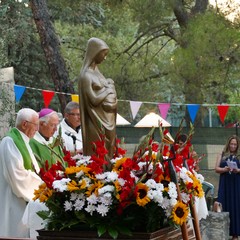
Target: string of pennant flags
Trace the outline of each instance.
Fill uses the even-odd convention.
[[[158,109],[160,114],[162,118],[166,120],[171,105],[185,105],[187,108],[192,123],[194,123],[196,117],[199,110],[200,106],[204,106],[209,107],[216,106],[218,111],[219,117],[222,123],[223,124],[228,111],[230,106],[240,106],[240,104],[194,104],[172,103],[168,103],[146,102],[138,101],[122,100],[117,100],[120,101],[129,102],[133,120],[136,116],[140,108],[143,103],[154,104],[158,106]],[[47,108],[50,104],[55,94],[61,94],[70,95],[72,100],[72,101],[79,102],[79,95],[77,94],[73,94],[53,91],[49,90],[45,90],[41,89],[18,85],[14,84],[14,90],[16,103],[19,103],[26,89],[41,91],[42,93],[44,105]]]

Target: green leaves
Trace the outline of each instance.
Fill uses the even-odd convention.
[[[48,219],[49,215],[50,215],[50,211],[39,211],[38,210],[37,215],[44,220]]]
[[[101,224],[97,226],[98,234],[98,235],[100,238],[103,234],[108,233],[113,239],[117,239],[119,235],[119,234],[128,235],[126,236],[131,236],[132,234],[130,230],[125,225],[121,225],[121,223],[116,223],[113,225]]]

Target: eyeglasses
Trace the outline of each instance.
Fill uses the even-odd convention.
[[[38,125],[40,124],[29,121],[26,120],[26,122],[27,122],[36,126],[36,127],[40,126]]]
[[[57,128],[58,126],[58,124],[48,124],[49,127],[53,128]]]
[[[80,117],[80,113],[67,113],[70,115]]]

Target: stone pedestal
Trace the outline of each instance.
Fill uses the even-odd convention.
[[[221,213],[213,212],[209,211],[209,215],[206,219],[202,219],[200,222],[201,233],[202,235],[202,240],[210,240],[208,239],[215,240],[228,240],[229,238],[229,223],[230,225],[229,213],[227,212],[219,212]]]

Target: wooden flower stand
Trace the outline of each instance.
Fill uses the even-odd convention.
[[[112,239],[109,235],[105,235],[99,238],[96,232],[92,231],[54,231],[42,230],[38,230],[39,236],[36,238],[39,240],[89,240],[87,239],[96,240],[108,240]],[[121,235],[116,239],[121,240],[127,240],[131,239],[140,240],[181,240],[182,236],[181,229],[177,229],[172,227],[166,227],[166,228],[150,233],[146,233],[136,232],[131,236],[125,236]],[[188,232],[189,240],[192,239],[191,240],[195,239],[194,234],[192,229],[188,226]]]

